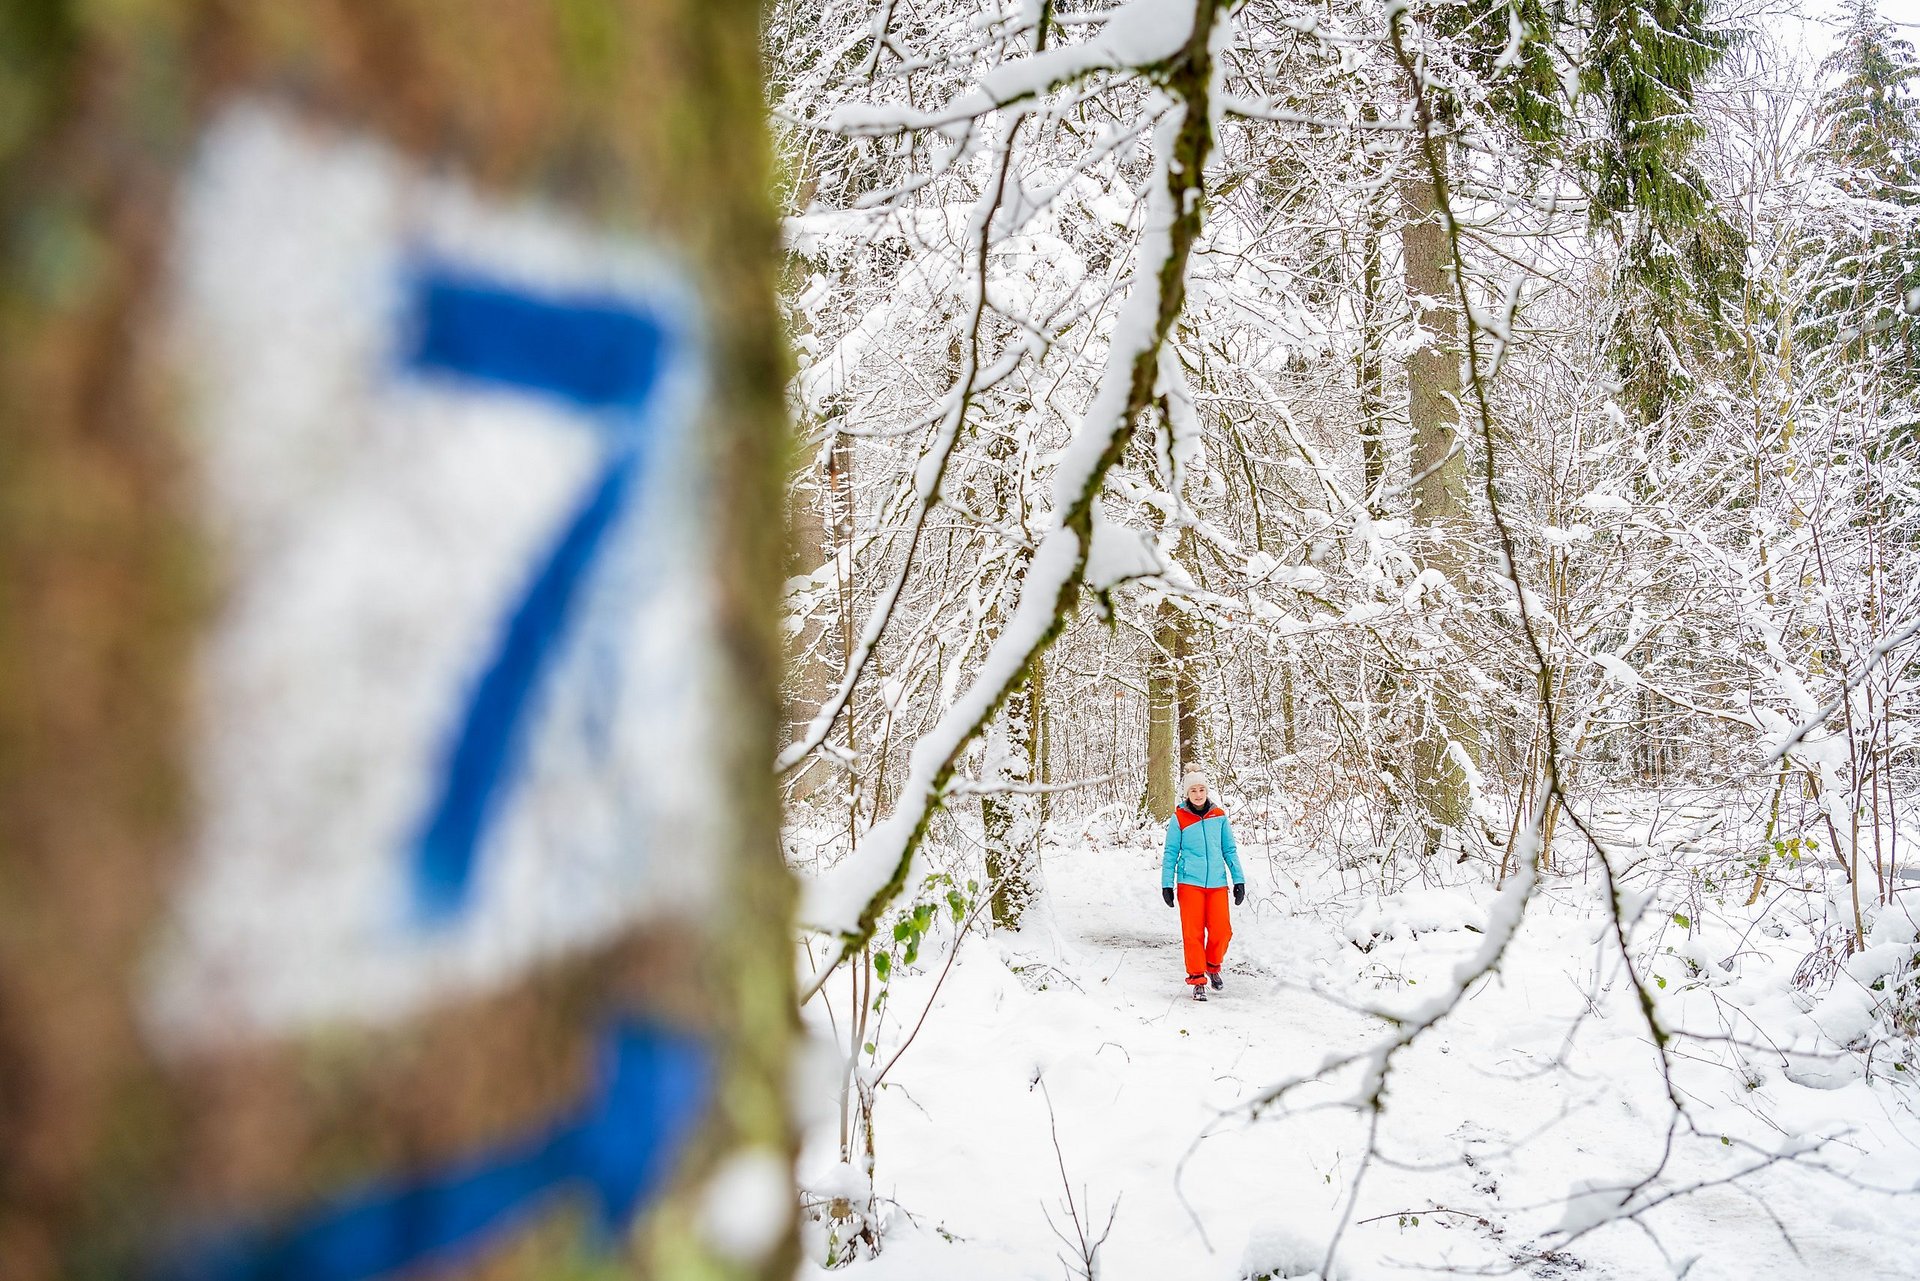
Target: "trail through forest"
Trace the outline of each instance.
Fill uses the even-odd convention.
[[[1575,1237],[1659,1165],[1672,1115],[1654,1047],[1617,963],[1598,943],[1606,924],[1589,885],[1548,884],[1537,897],[1506,965],[1394,1064],[1371,1162],[1352,1068],[1306,1086],[1256,1123],[1246,1110],[1263,1089],[1371,1044],[1476,943],[1492,890],[1463,872],[1460,885],[1409,887],[1377,899],[1355,871],[1302,877],[1246,840],[1250,901],[1237,914],[1224,991],[1202,1005],[1186,998],[1175,916],[1157,897],[1158,853],[1150,839],[1048,851],[1045,897],[1022,932],[965,939],[912,1046],[879,1087],[875,1168],[885,1249],[872,1261],[857,1247],[852,1272],[878,1279],[1081,1276],[1075,1215],[1100,1247],[1095,1275],[1108,1279],[1315,1276],[1344,1217],[1333,1276],[1368,1279],[1445,1268],[1545,1277],[1910,1277],[1920,1229],[1881,1188],[1911,1187],[1920,1168],[1911,1092],[1865,1082],[1843,1056],[1767,1056],[1733,1049],[1722,1063],[1692,1045],[1674,1063],[1673,1091],[1687,1109],[1665,1170],[1629,1203],[1639,1216]],[[1763,901],[1745,921],[1748,955],[1693,980],[1679,946],[1660,990],[1665,1021],[1740,1011],[1747,1041],[1788,1038],[1798,1010],[1775,1000],[1785,977],[1759,940],[1798,955]],[[946,959],[938,954],[894,981],[877,1057],[884,1065],[925,1006]],[[834,1173],[831,1125],[816,1135],[809,1191],[858,1187],[849,1168]],[[1855,1187],[1816,1176],[1815,1165],[1845,1174]],[[1721,946],[1703,922],[1700,955]]]

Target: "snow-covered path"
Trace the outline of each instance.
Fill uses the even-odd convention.
[[[1237,911],[1225,992],[1200,1005],[1185,997],[1174,913],[1158,899],[1157,852],[1143,845],[1049,851],[1044,902],[1021,933],[967,941],[918,1037],[879,1091],[875,1186],[893,1202],[882,1255],[852,1265],[868,1278],[1059,1278],[1067,1274],[1068,1189],[1095,1237],[1113,1217],[1097,1275],[1110,1281],[1315,1275],[1346,1205],[1367,1144],[1366,1118],[1349,1106],[1352,1072],[1290,1095],[1290,1114],[1250,1123],[1244,1107],[1265,1087],[1369,1044],[1390,1025],[1365,1007],[1392,1008],[1430,992],[1478,937],[1464,928],[1484,919],[1486,893],[1454,888],[1401,893],[1359,921],[1389,934],[1364,954],[1348,939],[1356,913],[1337,904],[1338,884],[1301,886],[1253,851],[1248,906]],[[1598,1219],[1619,1197],[1600,1192],[1565,1205],[1571,1191],[1632,1185],[1659,1163],[1671,1114],[1655,1053],[1586,898],[1573,891],[1540,897],[1500,978],[1475,989],[1453,1017],[1398,1060],[1371,1164],[1339,1244],[1337,1277],[1406,1276],[1408,1265],[1570,1276],[1722,1278],[1920,1277],[1920,1205],[1784,1165],[1680,1197],[1556,1248],[1579,1216]],[[1763,1162],[1787,1134],[1852,1133],[1817,1157],[1876,1187],[1913,1188],[1920,1175],[1912,1094],[1852,1081],[1813,1089],[1756,1059],[1743,1075],[1691,1051],[1673,1078],[1696,1133],[1681,1132],[1660,1189],[1712,1183]],[[884,1063],[927,1002],[939,965],[896,978],[878,1058]],[[826,1125],[803,1160],[803,1180],[816,1189],[833,1185],[834,1129]],[[1713,998],[1729,1009],[1743,1002],[1735,984]],[[824,1257],[825,1228],[815,1224],[814,1257]]]

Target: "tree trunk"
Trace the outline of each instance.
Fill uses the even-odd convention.
[[[804,735],[814,716],[836,688],[840,667],[835,661],[838,637],[829,629],[836,613],[821,609],[808,619],[793,642],[790,661],[797,670],[789,670],[790,695],[787,702],[786,729],[788,743]],[[811,574],[823,565],[835,563],[838,530],[835,524],[832,472],[817,474],[817,483],[801,485],[787,500],[789,574]],[[797,803],[806,801],[833,778],[833,769],[824,759],[816,758],[801,765],[788,785],[788,796]]]
[[[1195,623],[1192,616],[1182,611],[1178,617],[1174,652],[1177,711],[1178,745],[1176,769],[1183,771],[1190,765],[1201,765],[1206,760],[1202,740],[1202,723],[1198,677],[1194,666],[1197,647],[1194,642]]]
[[[1458,586],[1465,563],[1467,522],[1467,472],[1460,440],[1458,400],[1462,389],[1459,325],[1449,239],[1431,180],[1425,173],[1405,180],[1402,187],[1404,225],[1402,240],[1406,289],[1414,318],[1425,341],[1407,356],[1411,437],[1411,496],[1414,521],[1428,533],[1425,559]]]
[[[991,894],[991,915],[996,926],[1017,930],[1023,913],[1039,888],[1036,872],[1041,819],[1038,796],[1021,790],[1034,783],[1041,674],[1040,657],[1036,655],[1025,679],[1017,682],[988,732],[984,778],[1010,791],[982,795],[982,814],[986,872]],[[1027,527],[1029,519],[1021,487],[1015,480],[1021,457],[1011,435],[1002,433],[989,442],[984,502],[1003,526]],[[1026,580],[1031,552],[1020,548],[989,616],[983,622],[983,632],[989,644],[1001,634],[1011,602],[1019,600]],[[988,593],[991,568],[981,582],[982,596]]]
[[[170,1123],[130,990],[156,902],[178,860],[188,827],[184,743],[190,642],[206,601],[203,550],[194,536],[178,442],[163,424],[163,395],[135,361],[134,328],[161,271],[153,212],[166,201],[165,183],[145,164],[126,164],[131,122],[75,128],[72,115],[99,63],[84,56],[78,14],[51,4],[30,24],[22,7],[0,21],[14,121],[0,147],[0,423],[0,1011],[0,1277],[10,1281],[131,1274],[140,1215],[165,1181]],[[86,248],[85,261],[48,261],[18,229],[45,223]]]
[[[1035,656],[1031,665],[1028,684],[1032,705],[1029,757],[1033,764],[1033,780],[1043,788],[1050,784],[1052,777],[1049,758],[1051,720],[1046,697],[1046,655]],[[1037,815],[1042,827],[1051,817],[1050,792],[1041,791],[1037,796]]]
[[[1366,221],[1362,231],[1361,264],[1362,277],[1358,385],[1362,466],[1369,514],[1377,520],[1385,516],[1384,490],[1387,474],[1385,381],[1382,349],[1387,320],[1384,245],[1387,217],[1385,183],[1376,184],[1368,192]],[[1371,119],[1375,114],[1370,103],[1365,115]]]
[[[1296,699],[1292,660],[1290,655],[1288,660],[1282,663],[1280,675],[1281,687],[1283,744],[1285,754],[1291,759],[1297,753]]]
[[[991,891],[991,915],[996,926],[1017,930],[1022,916],[1038,888],[1034,874],[1039,820],[1035,795],[1012,792],[981,796],[986,871]],[[1027,787],[1032,781],[1031,752],[1034,711],[1034,690],[1031,681],[1023,683],[1009,695],[1000,717],[988,736],[986,777],[989,781],[1013,788]]]
[[[1178,611],[1164,600],[1157,611],[1153,650],[1149,657],[1147,683],[1148,711],[1146,775],[1140,806],[1145,817],[1162,820],[1171,815],[1178,801],[1175,796],[1177,735],[1176,677],[1172,657],[1178,645]]]
[[[1418,173],[1401,185],[1405,226],[1401,235],[1407,295],[1425,341],[1406,358],[1409,395],[1412,516],[1427,536],[1423,558],[1428,567],[1440,571],[1456,590],[1463,590],[1467,550],[1466,460],[1459,444],[1460,346],[1450,245],[1430,174]],[[1476,740],[1469,707],[1455,679],[1447,672],[1426,673],[1431,696],[1414,747],[1415,790],[1427,819],[1427,848],[1437,845],[1439,830],[1458,826],[1469,814],[1467,776],[1449,750],[1455,742],[1472,757]]]
[[[853,480],[854,454],[850,437],[836,431],[828,448],[825,498],[830,550],[835,568],[836,618],[839,648],[838,665],[843,672],[855,652],[859,633],[854,580],[854,503]],[[845,791],[849,798],[846,808],[849,844],[857,842],[863,813],[872,811],[878,800],[865,795],[858,745],[858,702],[860,690],[854,689],[844,714],[846,755],[852,763]]]
[[[0,138],[0,226],[54,229],[59,241],[8,234],[0,247],[0,886],[0,1279],[141,1275],[179,1246],[182,1227],[261,1226],[244,1249],[271,1249],[329,1198],[412,1179],[557,1123],[597,1078],[604,1012],[660,1021],[705,1045],[706,1117],[656,1214],[630,1239],[652,1275],[790,1277],[798,1260],[790,1224],[772,1224],[751,1252],[718,1253],[698,1225],[704,1176],[739,1157],[783,1181],[795,1147],[787,1106],[793,1021],[789,878],[782,863],[770,760],[780,708],[781,647],[772,611],[782,571],[781,471],[784,373],[772,286],[779,243],[768,192],[756,7],[734,0],[466,7],[439,0],[254,6],[184,0],[84,13],[69,0],[47,0],[32,22],[0,18],[8,44],[9,127]],[[235,103],[265,104],[309,140],[354,139],[507,206],[557,202],[583,228],[638,229],[683,268],[701,305],[710,372],[692,470],[710,482],[711,696],[700,709],[714,788],[728,799],[683,857],[713,867],[725,917],[628,928],[479,991],[451,992],[401,1023],[307,1027],[155,1050],[144,944],[184,927],[165,918],[194,823],[190,707],[197,642],[213,622],[211,571],[228,559],[182,458],[200,439],[173,421],[184,406],[163,284],[180,249],[169,216],[206,127]],[[577,1269],[590,1217],[569,1197],[522,1229],[474,1241],[455,1269],[513,1279]],[[248,270],[247,245],[226,243],[236,276]]]

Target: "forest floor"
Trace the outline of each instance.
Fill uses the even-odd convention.
[[[1021,931],[966,938],[946,975],[937,947],[895,978],[876,1047],[884,1065],[932,998],[923,1027],[877,1092],[874,1170],[884,1237],[877,1258],[856,1245],[849,1274],[880,1281],[1083,1276],[1074,1217],[1101,1245],[1094,1275],[1107,1281],[1317,1277],[1337,1233],[1332,1276],[1358,1281],[1444,1270],[1551,1278],[1915,1278],[1920,1267],[1920,1085],[1887,1060],[1834,1049],[1857,1033],[1873,1007],[1857,966],[1815,999],[1788,982],[1813,941],[1803,894],[1779,893],[1750,908],[1701,903],[1696,881],[1684,927],[1670,902],[1651,898],[1635,943],[1650,945],[1663,1024],[1722,1039],[1672,1042],[1671,1088],[1619,959],[1596,883],[1548,878],[1497,975],[1473,986],[1453,1014],[1394,1061],[1368,1162],[1370,1114],[1353,1106],[1355,1069],[1312,1079],[1328,1056],[1364,1050],[1392,1029],[1384,1016],[1443,986],[1457,961],[1477,946],[1494,891],[1467,865],[1454,884],[1405,886],[1383,898],[1356,873],[1244,847],[1251,893],[1236,915],[1224,990],[1202,1005],[1186,997],[1175,914],[1161,903],[1153,833],[1122,842],[1048,849],[1044,892]],[[826,1117],[803,1154],[802,1187],[832,1197],[858,1182],[837,1160],[837,1126]],[[1265,1087],[1296,1077],[1310,1081],[1257,1121],[1246,1110]],[[811,1259],[828,1257],[828,1223],[809,1223]],[[1658,1172],[1616,1221],[1623,1190]],[[830,1034],[827,1004],[815,1000],[808,1021]],[[846,995],[836,983],[832,1022],[844,1030]]]

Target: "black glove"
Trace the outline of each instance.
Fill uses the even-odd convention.
[[[1246,890],[1245,884],[1243,883],[1235,883],[1233,887],[1233,900],[1235,905],[1239,905],[1244,902]]]
[[[1165,903],[1170,907],[1175,906],[1175,890],[1171,887],[1163,887],[1162,893]]]

